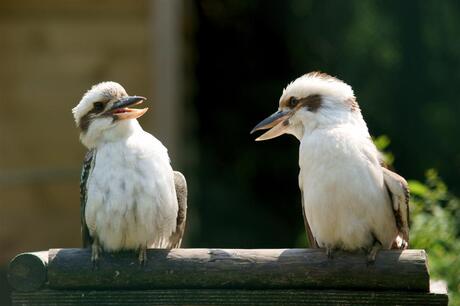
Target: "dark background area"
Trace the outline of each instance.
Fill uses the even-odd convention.
[[[196,132],[200,158],[194,172],[198,182],[191,182],[193,204],[200,212],[199,228],[191,238],[190,244],[199,247],[285,247],[304,246],[306,242],[301,238],[303,227],[297,178],[298,172],[298,142],[293,136],[285,136],[266,142],[257,143],[249,132],[255,124],[276,110],[282,90],[289,82],[307,72],[319,70],[340,78],[353,87],[372,136],[387,135],[391,140],[390,150],[395,156],[395,169],[406,178],[422,180],[427,169],[435,167],[453,191],[459,192],[460,146],[458,138],[460,107],[458,96],[460,80],[460,4],[455,1],[309,1],[299,0],[277,1],[220,1],[196,0],[196,87],[193,102],[197,115]]]

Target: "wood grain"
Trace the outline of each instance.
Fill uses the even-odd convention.
[[[43,252],[23,253],[18,255],[10,262],[8,273],[8,281],[13,288],[20,291],[33,291],[38,289],[45,285],[47,275],[48,251],[41,251]]]
[[[333,259],[329,259],[323,249],[198,249],[148,250],[148,259],[145,266],[139,265],[135,252],[124,252],[113,254],[103,253],[97,269],[93,269],[88,249],[51,249],[49,253],[48,275],[49,289],[122,289],[221,288],[244,289],[293,289],[297,288],[326,289],[384,290],[429,291],[429,276],[426,263],[426,255],[423,250],[381,251],[378,255],[375,263],[368,265],[364,254],[336,253]]]
[[[214,289],[173,289],[169,290],[148,290],[92,291],[45,290],[29,293],[14,292],[12,298],[12,304],[25,306],[30,305],[53,305],[57,306],[72,305],[203,305],[447,305],[448,299],[447,294],[437,294],[417,292],[385,291],[356,291],[334,290],[307,290],[303,289],[249,290]]]

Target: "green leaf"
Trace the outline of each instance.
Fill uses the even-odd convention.
[[[411,194],[414,195],[416,195],[422,197],[428,194],[429,193],[429,189],[427,186],[420,182],[415,180],[409,180],[408,182]]]

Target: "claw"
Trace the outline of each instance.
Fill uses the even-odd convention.
[[[333,248],[330,247],[326,247],[326,252],[328,259],[333,259]]]
[[[139,264],[144,267],[147,261],[147,247],[145,246],[141,246],[139,249],[139,254],[138,258],[139,260]]]
[[[381,243],[376,240],[375,241],[373,245],[370,249],[367,258],[367,265],[372,264],[375,262],[376,256],[378,252],[378,251],[382,249],[382,247]]]
[[[98,267],[98,265],[101,252],[102,254],[102,249],[98,242],[98,240],[99,239],[95,238],[91,247],[92,254],[91,255],[91,259],[93,266],[93,270],[97,269]]]

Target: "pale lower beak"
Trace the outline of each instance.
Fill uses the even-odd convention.
[[[292,109],[288,111],[279,111],[275,113],[263,120],[252,129],[251,134],[257,130],[261,130],[270,129],[265,133],[257,138],[256,137],[256,141],[260,141],[272,139],[286,133],[286,131],[290,124],[289,119],[293,113]]]
[[[137,96],[128,96],[117,101],[113,104],[111,108],[105,112],[109,112],[119,120],[131,119],[135,119],[140,117],[147,112],[148,108],[139,109],[131,108],[127,107],[137,105],[143,103],[146,99],[145,97]]]

